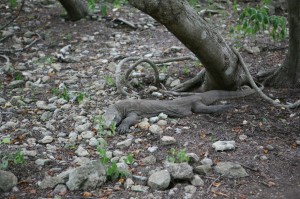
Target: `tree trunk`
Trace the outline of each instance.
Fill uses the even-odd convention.
[[[273,75],[265,81],[265,84],[277,87],[300,87],[300,0],[287,0],[288,4],[288,12],[289,34],[289,45],[288,52],[286,56],[285,60],[281,68]]]
[[[86,4],[80,0],[59,0],[59,1],[65,9],[67,11],[68,15],[69,16],[71,20],[75,21],[80,19],[83,18],[88,15],[88,10]]]
[[[226,43],[219,33],[211,26],[184,0],[129,0],[129,3],[140,10],[151,16],[161,23],[183,43],[188,48],[193,52],[202,63],[206,70],[204,81],[201,88],[202,91],[215,89],[230,90],[234,90],[245,82],[245,77],[241,68],[238,63],[238,59],[230,47]]]

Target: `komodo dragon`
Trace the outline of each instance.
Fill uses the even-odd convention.
[[[217,101],[243,97],[255,93],[255,89],[248,89],[240,91],[225,91],[215,90],[197,94],[185,97],[178,98],[173,100],[123,100],[113,105],[109,106],[103,116],[105,122],[105,126],[108,127],[114,122],[118,126],[116,131],[122,134],[129,132],[129,127],[137,123],[138,120],[142,118],[156,116],[161,113],[166,114],[171,117],[176,117],[178,118],[187,116],[193,113],[214,113],[224,111],[233,106],[230,105],[210,105]]]

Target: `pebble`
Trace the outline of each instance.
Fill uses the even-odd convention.
[[[54,140],[52,136],[47,135],[47,137],[46,135],[43,139],[39,140],[39,143],[45,144],[50,143]]]
[[[163,133],[163,129],[159,126],[157,124],[153,124],[149,127],[149,131],[154,134],[162,134]]]
[[[78,156],[88,156],[89,154],[87,150],[86,150],[81,146],[79,146],[75,152]]]
[[[164,145],[171,145],[176,143],[176,139],[174,137],[168,136],[163,136],[161,139],[161,144]]]

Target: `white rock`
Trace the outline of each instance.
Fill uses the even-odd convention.
[[[75,152],[78,156],[88,156],[89,154],[87,150],[86,150],[81,146],[79,146]]]
[[[163,129],[159,126],[156,124],[154,124],[149,127],[149,131],[154,134],[162,134],[163,133]]]
[[[168,117],[169,116],[163,113],[161,113],[157,116],[162,119],[167,119]]]
[[[163,136],[161,139],[162,145],[170,145],[176,143],[176,139],[174,137],[168,136]]]
[[[141,121],[143,122],[138,123],[138,127],[143,130],[148,130],[150,126],[149,122],[145,121]]]
[[[149,147],[147,150],[152,153],[156,151],[158,148],[157,146],[151,146],[153,147]]]
[[[212,146],[216,151],[220,151],[231,150],[235,149],[235,141],[218,141],[214,143],[213,142]]]
[[[157,126],[158,125],[162,127],[166,126],[167,125],[167,121],[165,120],[160,120],[157,122]]]
[[[150,123],[154,123],[158,121],[159,119],[159,117],[157,116],[153,117],[152,116],[149,120]]]
[[[85,131],[81,133],[81,137],[84,139],[89,139],[93,137],[95,136],[93,135],[95,135],[93,131]]]
[[[44,143],[42,144],[51,143],[53,141],[53,137],[48,135],[43,138],[44,139],[39,140],[39,143]]]

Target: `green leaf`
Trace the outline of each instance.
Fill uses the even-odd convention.
[[[11,142],[10,138],[7,137],[2,139],[2,143],[7,144],[9,144]]]

